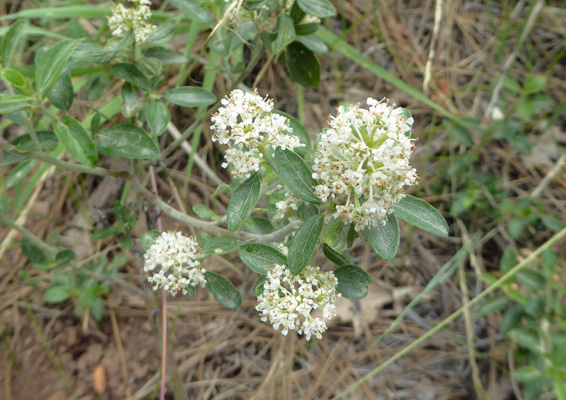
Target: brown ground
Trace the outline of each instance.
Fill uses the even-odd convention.
[[[462,296],[457,276],[444,284],[411,312],[399,329],[378,346],[372,343],[461,246],[460,234],[444,240],[402,225],[402,244],[397,257],[389,263],[381,260],[359,241],[352,252],[354,263],[365,268],[373,278],[369,297],[358,302],[341,300],[341,319],[333,321],[323,340],[309,343],[293,334],[284,337],[259,320],[250,290],[255,278],[233,257],[228,257],[238,268],[218,258],[209,258],[207,268],[223,272],[244,293],[244,304],[235,314],[219,306],[207,291],[199,290],[194,300],[170,297],[168,312],[174,322],[169,341],[179,380],[189,399],[327,399],[339,393],[461,306]],[[129,253],[130,261],[113,283],[102,322],[96,323],[86,314],[75,318],[70,301],[54,307],[43,303],[43,295],[22,272],[27,271],[45,288],[50,276],[32,269],[6,227],[0,227],[0,239],[12,243],[0,258],[0,333],[2,337],[0,398],[20,400],[35,399],[63,400],[72,398],[70,387],[80,400],[117,399],[150,399],[158,396],[160,349],[158,298],[141,283],[142,252],[139,244]],[[464,320],[459,321],[348,395],[347,399],[474,399],[472,371],[477,371],[491,399],[515,399],[507,374],[507,347],[497,335],[497,317],[473,321],[478,365],[470,365]],[[490,15],[481,1],[445,1],[431,83],[426,93],[456,115],[482,117],[491,95],[487,84],[502,73],[502,63],[513,53],[529,8],[520,4],[503,46],[495,35],[505,19],[496,1]],[[409,105],[417,122],[413,136],[426,131],[413,158],[422,179],[418,194],[446,213],[451,196],[443,162],[449,148],[456,154],[464,149],[449,145],[447,133],[430,110],[366,70],[331,53],[322,58],[323,76],[319,90],[305,90],[307,129],[313,134],[323,127],[327,115],[342,101],[364,102],[367,96],[387,96],[400,105]],[[428,57],[434,19],[434,1],[383,1],[358,0],[349,2],[334,1],[343,19],[334,21],[337,33],[342,22],[350,26],[347,41],[413,87],[422,90],[422,76]],[[37,197],[31,196],[25,226],[44,239],[56,227],[82,260],[104,251],[111,258],[119,249],[118,242],[106,241],[101,249],[90,242],[91,226],[85,215],[98,215],[94,206],[106,213],[121,191],[122,182],[56,172],[37,187]],[[551,97],[561,102],[565,91],[564,57],[556,65],[543,56],[564,51],[565,15],[558,2],[549,2],[508,74],[522,82],[527,67],[538,73],[548,73]],[[520,197],[538,186],[561,152],[541,139],[530,157],[521,155],[502,142],[491,143],[482,150],[483,169],[504,177],[513,197]],[[283,79],[281,67],[269,68],[259,90],[276,98],[276,107],[297,116],[294,86]],[[497,226],[475,253],[483,270],[496,268],[507,238]],[[171,181],[160,175],[160,195],[178,209],[183,209],[171,182],[182,185],[186,155],[179,149],[170,168]],[[541,195],[550,208],[565,213],[566,183],[559,175]],[[197,167],[189,204],[208,199],[211,192]],[[97,396],[93,387],[93,371],[102,364],[106,371],[106,393]],[[547,232],[541,232],[518,245],[525,255],[550,236]],[[470,234],[489,222],[481,213],[465,223]],[[563,146],[566,142],[560,129],[533,127],[533,135],[551,131]],[[191,116],[178,111],[173,120],[181,128],[188,126]],[[481,291],[481,284],[469,278],[470,297]],[[188,229],[165,217],[164,229]],[[146,230],[144,217],[139,219],[136,235]],[[208,141],[202,156],[213,153]]]

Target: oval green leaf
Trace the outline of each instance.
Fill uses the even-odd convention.
[[[313,52],[300,42],[296,41],[287,46],[287,64],[290,78],[294,81],[306,87],[310,87],[314,88],[318,87],[320,81],[321,67],[317,57]]]
[[[351,258],[349,254],[345,251],[339,253],[333,249],[325,243],[323,243],[322,248],[323,252],[327,259],[338,266],[346,265],[351,263]]]
[[[12,112],[22,111],[27,109],[31,107],[32,106],[28,103],[24,102],[12,102],[8,103],[0,103],[0,115],[5,114],[14,113]]]
[[[65,286],[53,286],[46,290],[44,297],[44,301],[47,303],[53,304],[62,302],[68,299],[71,295],[71,291],[69,287]]]
[[[414,197],[410,195],[406,195],[400,202],[393,205],[393,209],[398,217],[404,221],[418,228],[436,235],[448,237],[449,233],[449,228],[447,223],[442,215],[438,210],[425,201]]]
[[[132,124],[121,124],[102,131],[98,134],[95,140],[99,152],[108,156],[132,159],[150,159],[158,157],[160,154],[158,146],[148,134],[143,129]]]
[[[65,40],[56,44],[47,50],[40,56],[35,69],[35,81],[37,90],[43,93],[52,87],[61,75],[68,61],[73,53],[79,42],[80,41],[69,39],[71,40]]]
[[[293,21],[291,17],[285,14],[280,14],[278,18],[277,25],[277,35],[275,39],[272,44],[272,49],[274,54],[277,55],[288,45],[295,40],[295,29]]]
[[[368,286],[372,281],[368,273],[358,266],[352,265],[344,265],[334,271],[334,275],[338,280],[337,291],[347,298],[355,300],[358,300],[368,295]]]
[[[502,295],[498,295],[487,299],[481,303],[478,307],[475,312],[475,316],[479,318],[503,310],[507,304],[508,301],[506,297]]]
[[[210,240],[203,246],[202,251],[202,255],[221,255],[229,253],[237,250],[240,244],[238,239],[234,237],[226,236],[220,236],[214,238]]]
[[[400,242],[400,230],[398,221],[396,216],[393,212],[387,217],[386,224],[382,226],[373,227],[369,229],[367,228],[361,232],[362,236],[370,245],[379,256],[386,260],[390,260],[394,258],[398,250]]]
[[[195,107],[211,105],[215,103],[217,99],[215,95],[205,89],[198,87],[192,87],[186,86],[172,89],[164,93],[163,97],[168,101],[173,104],[186,107]]]
[[[299,7],[306,13],[316,17],[323,18],[334,16],[336,14],[336,10],[332,3],[328,0],[297,0]]]
[[[47,98],[50,100],[53,105],[62,110],[69,110],[72,105],[74,98],[74,92],[73,85],[70,73],[66,73],[61,75],[55,83],[46,93]]]
[[[317,183],[312,177],[312,172],[304,160],[299,155],[292,151],[288,150],[283,150],[279,147],[275,150],[274,157],[274,161],[277,172],[281,180],[289,190],[302,200],[313,203],[321,203],[320,199],[313,193],[313,188]]]
[[[256,172],[238,186],[232,196],[231,196],[227,210],[227,226],[230,231],[235,232],[240,228],[253,209],[259,199],[261,192],[261,180],[258,172]]]
[[[295,235],[289,249],[288,264],[291,272],[295,275],[299,274],[309,262],[318,246],[319,241],[324,225],[324,215],[317,215],[310,218],[300,226]]]
[[[275,248],[266,244],[256,243],[249,243],[241,246],[238,250],[238,254],[240,258],[250,269],[259,274],[266,275],[269,269],[276,265],[287,265],[287,258]]]
[[[185,15],[188,19],[205,24],[210,23],[211,21],[211,17],[209,13],[204,9],[200,7],[198,1],[194,0],[170,0],[171,4]]]
[[[209,289],[215,299],[223,306],[231,310],[236,310],[242,305],[242,297],[239,291],[235,289],[230,281],[221,275],[207,270],[205,274],[207,288]]]
[[[98,163],[98,156],[93,139],[85,129],[80,122],[73,118],[65,115],[62,119],[54,124],[54,130],[57,136],[73,159],[82,164],[93,167]]]
[[[141,89],[146,90],[149,88],[149,83],[147,79],[143,73],[135,66],[131,64],[127,63],[117,63],[112,66],[112,72],[117,78],[122,79],[128,82]]]
[[[10,65],[19,42],[20,37],[22,36],[23,30],[26,24],[26,20],[22,19],[15,22],[11,25],[4,36],[0,45],[0,61],[4,68],[9,67]]]

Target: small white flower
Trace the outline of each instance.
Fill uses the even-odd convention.
[[[165,232],[158,237],[148,251],[144,255],[145,262],[144,271],[153,273],[148,276],[148,281],[153,283],[153,291],[163,287],[173,295],[180,291],[186,295],[188,286],[196,287],[200,284],[204,288],[206,283],[205,274],[205,269],[201,268],[201,263],[197,259],[198,245],[194,237],[186,237],[180,232]]]
[[[358,105],[347,108],[339,107],[337,115],[329,120],[331,128],[321,132],[313,167],[313,178],[321,180],[321,184],[315,187],[315,194],[324,202],[331,201],[334,208],[333,216],[347,223],[354,223],[357,231],[385,224],[386,219],[392,210],[392,205],[400,201],[404,196],[404,185],[416,185],[418,178],[416,171],[410,164],[409,159],[413,149],[413,140],[406,136],[413,124],[413,118],[404,118],[402,109],[389,106],[388,102],[368,98],[369,109],[360,108]]]
[[[307,340],[314,336],[320,339],[327,328],[322,318],[312,316],[311,312],[320,309],[324,318],[329,320],[336,315],[335,299],[341,296],[336,290],[338,281],[332,272],[321,272],[319,267],[307,266],[299,275],[293,275],[285,265],[275,265],[268,271],[263,292],[258,298],[259,303],[255,309],[260,312],[262,322],[269,320],[276,331],[282,326],[282,334],[286,336],[289,330],[295,330],[300,334],[304,334]]]
[[[247,179],[252,173],[259,171],[263,156],[263,152],[267,146],[291,150],[302,145],[298,136],[293,135],[287,119],[279,114],[272,113],[273,101],[267,97],[263,99],[257,92],[245,93],[237,88],[221,101],[222,106],[216,114],[211,117],[212,124],[211,129],[215,131],[212,140],[229,146],[225,156],[226,162],[221,165],[225,168],[230,166],[232,175],[239,180]]]
[[[135,4],[135,8],[125,8],[121,3],[115,3],[111,6],[112,16],[108,18],[109,26],[112,32],[112,35],[116,37],[122,37],[124,33],[133,29],[135,37],[136,44],[143,44],[151,34],[156,30],[156,26],[152,25],[147,22],[151,16],[151,12],[150,8],[151,2],[148,0],[131,0],[132,3]]]

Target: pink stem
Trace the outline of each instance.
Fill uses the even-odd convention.
[[[166,291],[164,287],[162,290],[162,348],[161,377],[160,400],[165,400],[166,367],[167,351],[167,338],[168,334],[167,329],[167,300]],[[153,166],[149,166],[149,171],[152,187],[154,193],[157,197],[158,193],[157,186]],[[161,217],[158,217],[157,222],[158,231],[163,232],[162,226]]]

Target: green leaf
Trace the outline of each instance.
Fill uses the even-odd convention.
[[[297,41],[304,45],[306,48],[315,53],[328,53],[328,48],[324,41],[314,34],[310,34],[312,35],[300,36],[297,37]],[[318,29],[319,24],[316,24]]]
[[[262,217],[256,217],[252,216],[247,219],[245,223],[245,228],[248,232],[263,235],[271,233],[275,231],[274,227],[269,219]]]
[[[524,269],[517,272],[516,275],[517,280],[530,290],[534,292],[539,292],[545,289],[546,285],[546,281],[543,276],[539,273],[532,270]]]
[[[79,43],[73,54],[73,59],[77,59],[80,60],[99,64],[103,64],[110,61],[116,56],[118,52],[118,48],[111,48],[111,41],[107,47],[102,46],[98,43],[94,42],[89,39],[82,39]]]
[[[542,376],[541,372],[537,368],[533,366],[526,366],[518,369],[513,372],[512,375],[513,378],[520,382],[526,382],[531,381],[537,379]]]
[[[162,96],[168,101],[173,104],[186,107],[197,107],[210,105],[215,103],[217,99],[215,95],[204,89],[199,87],[186,86],[169,90]]]
[[[145,57],[151,57],[159,59],[164,64],[183,64],[188,60],[182,55],[173,51],[163,47],[153,47],[145,51]]]
[[[229,230],[233,232],[237,231],[242,225],[253,209],[259,199],[261,192],[261,180],[258,172],[256,172],[237,187],[230,199],[227,210],[227,225]]]
[[[467,127],[455,121],[450,125],[450,131],[451,137],[459,143],[469,148],[473,147],[474,145],[473,139],[471,133]]]
[[[295,235],[289,249],[288,264],[291,272],[295,275],[299,274],[307,265],[315,252],[316,248],[317,248],[324,224],[324,215],[318,215],[310,218],[300,226]]]
[[[133,241],[131,237],[129,235],[125,234],[124,234],[121,239],[121,245],[124,250],[131,250],[133,246]]]
[[[154,243],[157,238],[161,236],[162,233],[157,230],[150,230],[141,235],[140,240],[141,243],[145,251],[148,251],[149,249]]]
[[[508,336],[517,341],[520,346],[527,349],[536,354],[541,354],[541,349],[539,340],[537,336],[531,332],[521,329],[513,329],[507,333],[507,337]]]
[[[562,379],[557,378],[553,379],[553,387],[557,397],[557,400],[566,400],[566,382]]]
[[[223,306],[231,310],[236,310],[241,306],[242,300],[240,292],[236,290],[230,281],[221,275],[207,270],[205,274],[207,288],[209,289],[215,299]]]
[[[309,218],[320,213],[317,206],[311,203],[309,203],[301,202],[298,207],[297,214],[297,216],[301,221],[305,221]]]
[[[264,275],[259,275],[254,284],[252,288],[252,293],[257,297],[261,295],[263,293],[266,276]]]
[[[33,96],[33,90],[28,80],[18,71],[14,69],[10,68],[6,68],[2,70],[2,76],[12,85],[19,89],[27,96]]]
[[[552,277],[556,271],[557,262],[558,258],[556,253],[550,248],[542,252],[541,269],[544,276],[548,279]]]
[[[126,118],[134,118],[138,111],[141,109],[142,103],[136,87],[128,82],[124,82],[121,88],[122,106],[122,115]]]
[[[174,19],[170,18],[169,10],[167,13],[169,19],[164,23],[158,26],[158,27],[153,34],[149,36],[147,42],[158,45],[161,44],[168,44],[172,40],[175,35],[178,22]]]
[[[331,218],[326,225],[322,234],[323,240],[326,243],[334,249],[338,250],[342,250],[346,245],[347,238],[349,230],[350,224],[345,224],[341,218]]]
[[[276,265],[287,265],[287,258],[275,248],[266,244],[254,243],[249,243],[241,246],[238,250],[238,254],[240,258],[250,269],[259,274],[266,275],[269,269]]]
[[[40,56],[35,69],[35,82],[37,90],[43,93],[52,87],[59,78],[75,49],[78,45],[79,41],[71,39],[59,42],[47,50]]]
[[[295,40],[295,29],[293,21],[289,15],[285,14],[280,14],[277,21],[277,29],[276,27],[277,34],[276,38],[272,44],[272,49],[273,53],[277,56],[285,47]]]
[[[547,228],[552,230],[556,232],[560,231],[563,227],[563,224],[555,217],[549,214],[547,214],[540,217],[540,218],[542,222]]]
[[[295,151],[300,154],[308,152],[311,148],[311,142],[310,137],[306,129],[300,121],[292,116],[282,111],[275,110],[272,112],[281,115],[285,117],[289,120],[289,125],[292,130],[292,134],[300,137],[300,143],[305,145],[304,147],[296,148]]]
[[[449,233],[449,229],[446,221],[439,211],[425,201],[414,197],[410,195],[406,195],[399,203],[393,205],[393,209],[398,217],[404,221],[418,228],[436,235],[448,237]]]
[[[289,71],[289,75],[292,80],[306,87],[310,87],[315,88],[319,86],[321,69],[318,59],[313,52],[300,42],[296,41],[287,46],[287,66]]]
[[[30,103],[24,102],[4,103],[0,102],[0,115],[5,114],[14,113],[12,112],[22,111],[27,109],[31,107]],[[2,97],[2,101],[6,100]]]
[[[23,181],[23,180],[31,170],[36,165],[37,161],[29,159],[22,162],[15,168],[10,172],[6,179],[5,184],[5,189],[10,189],[14,187],[18,184]]]
[[[210,240],[203,246],[202,251],[202,255],[221,255],[229,253],[235,251],[239,248],[240,244],[238,239],[234,237],[224,236],[220,236],[214,238]]]
[[[354,300],[358,300],[368,295],[368,286],[372,281],[368,273],[358,266],[352,265],[344,265],[335,270],[334,274],[338,280],[337,291],[347,298]]]
[[[56,261],[58,265],[66,265],[73,261],[74,257],[75,259],[75,254],[72,250],[68,249],[67,250],[63,250],[58,252],[56,256]]]
[[[59,78],[51,88],[46,92],[46,96],[53,105],[62,110],[69,110],[72,105],[74,98],[74,94],[73,85],[70,73],[65,73],[59,77]]]
[[[400,243],[400,230],[398,220],[394,212],[392,212],[387,218],[385,226],[379,226],[364,229],[361,233],[366,242],[369,243],[376,253],[385,260],[390,260],[394,258],[398,250]]]
[[[487,299],[480,304],[476,310],[475,315],[477,317],[483,317],[489,314],[494,314],[492,313],[498,312],[504,309],[507,304],[507,298],[502,295],[497,295],[499,296],[494,296]]]
[[[132,124],[121,124],[102,131],[97,135],[95,141],[99,152],[108,156],[132,159],[150,159],[158,157],[160,153],[158,146],[146,132],[141,128]]]
[[[114,226],[107,226],[103,228],[102,228],[91,235],[91,240],[93,241],[102,240],[110,237],[118,233],[118,228]]]
[[[47,258],[41,249],[38,247],[25,237],[20,241],[22,252],[30,262],[37,264],[43,264],[47,263]]]
[[[145,75],[135,66],[131,64],[127,63],[118,63],[113,65],[111,69],[113,74],[118,78],[126,81],[141,89],[145,90],[149,90],[149,83]]]
[[[26,21],[22,19],[14,22],[9,28],[3,38],[0,47],[0,63],[5,67],[11,66],[11,63],[24,29]]]
[[[194,0],[170,0],[171,4],[185,15],[188,19],[205,24],[211,23],[211,17],[209,13],[204,9],[200,7],[198,1]]]
[[[351,258],[347,251],[343,251],[342,253],[339,253],[333,249],[324,242],[322,245],[323,252],[327,259],[332,262],[338,266],[343,266],[351,263]]]
[[[213,219],[217,216],[216,215],[210,208],[203,204],[197,204],[193,207],[193,211],[199,218],[206,219]]]
[[[312,23],[296,24],[295,27],[295,32],[297,36],[308,36],[313,34],[318,30],[319,24],[314,22]]]
[[[523,306],[516,304],[505,310],[502,321],[500,327],[500,334],[506,335],[510,330],[514,329],[518,326],[521,321],[523,314]]]
[[[44,301],[51,304],[60,303],[68,299],[71,295],[71,289],[66,286],[62,286],[53,286],[47,289],[44,295]]]
[[[535,76],[528,76],[525,82],[523,89],[526,94],[532,94],[539,93],[546,85],[548,80],[546,76],[542,75],[537,75]]]
[[[64,116],[59,123],[58,120],[54,125],[54,130],[57,136],[71,156],[74,159],[78,162],[91,167],[95,167],[98,162],[98,155],[93,140],[82,124],[72,117]]]
[[[333,16],[336,14],[336,10],[332,3],[328,0],[297,0],[299,7],[307,14],[320,18],[325,18]]]
[[[314,203],[321,203],[320,199],[313,193],[313,188],[317,183],[312,177],[312,172],[304,160],[299,155],[292,151],[288,150],[283,150],[279,147],[275,150],[274,157],[274,161],[277,172],[281,180],[289,190],[302,200]]]

